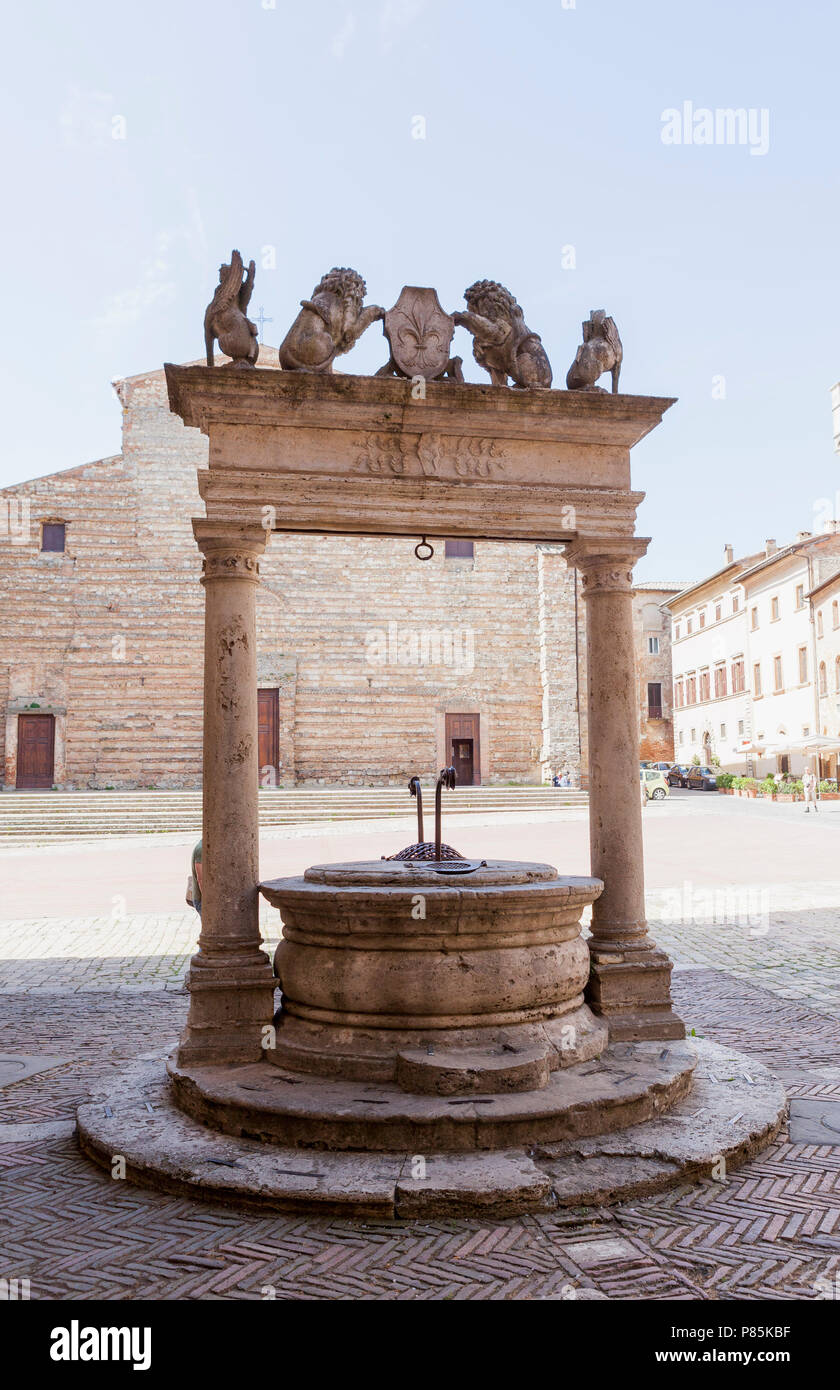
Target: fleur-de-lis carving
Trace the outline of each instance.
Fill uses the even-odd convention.
[[[409,321],[400,328],[397,335],[399,343],[411,350],[417,365],[421,370],[425,368],[438,357],[441,347],[445,340],[443,335],[434,325],[430,325],[424,316],[419,316],[415,307],[408,317]]]

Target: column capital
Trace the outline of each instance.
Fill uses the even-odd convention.
[[[192,525],[196,542],[204,557],[202,569],[202,584],[211,579],[247,579],[259,583],[259,559],[266,547],[269,532],[262,527],[234,522],[225,522],[204,518],[193,518]]]
[[[569,544],[565,553],[566,563],[582,572],[584,597],[601,592],[633,592],[633,568],[637,560],[646,553],[649,543],[649,537],[582,537]]]

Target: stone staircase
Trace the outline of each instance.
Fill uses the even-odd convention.
[[[9,792],[0,795],[0,844],[123,835],[201,832],[201,791],[137,791]],[[259,791],[260,823],[263,828],[301,825],[311,822],[368,820],[393,817],[415,817],[415,803],[404,788],[317,788]],[[530,814],[587,805],[586,792],[539,786],[487,786],[458,788],[445,793],[446,816],[503,812]],[[433,830],[433,788],[425,787],[424,808],[427,834]]]

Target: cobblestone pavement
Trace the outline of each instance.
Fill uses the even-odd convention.
[[[123,915],[118,905],[112,917],[22,918],[0,923],[0,1053],[43,1056],[56,1065],[0,1087],[0,1276],[30,1280],[32,1298],[401,1299],[551,1299],[600,1296],[616,1299],[813,1299],[818,1281],[840,1279],[840,1147],[790,1143],[785,1137],[723,1182],[707,1182],[611,1209],[587,1209],[506,1220],[437,1220],[418,1225],[244,1213],[117,1184],[80,1157],[71,1132],[75,1104],[133,1057],[165,1055],[182,1025],[187,1003],[181,980],[196,939],[197,917],[189,912]],[[760,1059],[783,1078],[791,1095],[840,1102],[840,884],[814,872],[810,882],[723,885],[721,897],[685,879],[649,895],[654,936],[675,958],[674,990],[677,1007],[689,1028]]]

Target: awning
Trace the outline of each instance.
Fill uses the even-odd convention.
[[[812,735],[789,741],[784,751],[795,752],[807,752],[816,753],[840,750],[840,738],[828,736]]]

